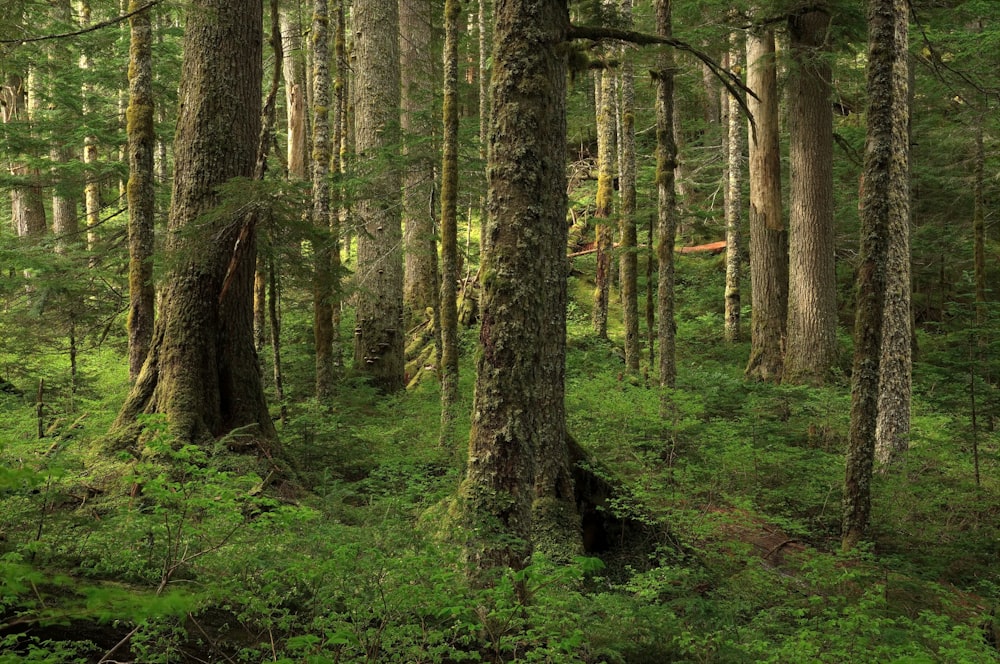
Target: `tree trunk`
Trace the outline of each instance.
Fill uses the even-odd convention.
[[[401,84],[401,121],[404,163],[403,191],[403,217],[405,258],[403,295],[409,324],[424,320],[426,309],[438,309],[437,247],[434,225],[435,206],[434,143],[435,72],[432,42],[434,5],[430,0],[399,0]]]
[[[822,384],[827,380],[837,360],[836,327],[837,323],[833,213],[831,69],[827,56],[830,18],[829,9],[818,6],[789,19],[793,65],[790,84],[790,160],[791,174],[789,243],[790,273],[786,352],[783,379],[792,383]]]
[[[17,236],[23,238],[38,237],[45,234],[47,227],[42,189],[38,183],[39,176],[37,171],[18,161],[16,157],[12,157],[8,167],[11,175],[17,179],[18,183],[10,189],[11,197],[12,224]],[[16,74],[9,74],[0,93],[0,110],[4,124],[21,123],[27,128],[30,122],[28,104],[27,80]]]
[[[611,254],[613,242],[612,227],[609,222],[613,211],[613,187],[615,152],[615,121],[613,107],[614,94],[612,73],[609,68],[604,68],[595,75],[598,92],[597,102],[598,176],[594,217],[596,221],[596,257],[595,298],[592,319],[595,332],[599,338],[607,338],[607,323],[611,275]]]
[[[440,322],[441,350],[440,363],[441,391],[441,419],[440,444],[450,450],[453,444],[458,394],[459,367],[458,362],[458,323],[456,286],[458,277],[457,230],[458,146],[458,60],[459,22],[461,6],[458,0],[445,0],[445,28],[443,102],[443,147],[441,177],[441,238],[442,268],[440,298]]]
[[[87,228],[87,248],[91,253],[95,252],[98,239],[96,228],[100,225],[101,195],[100,175],[97,170],[98,156],[98,138],[93,135],[89,135],[84,138],[83,159],[86,170],[86,178],[84,192],[85,215]],[[93,85],[84,82],[82,111],[85,116],[93,112],[93,105],[90,98],[94,95]],[[82,27],[87,28],[91,23],[91,11],[90,0],[82,0],[80,4],[80,22]],[[91,68],[91,61],[90,56],[85,50],[80,61],[80,66],[84,73]]]
[[[153,280],[153,269],[155,202],[154,155],[156,144],[154,112],[152,53],[152,31],[150,10],[134,13],[130,18],[129,104],[126,112],[129,162],[129,178],[127,186],[129,250],[129,312],[128,319],[129,349],[129,375],[133,382],[138,377],[149,351],[153,333],[155,296]],[[136,11],[142,4],[140,0],[130,0],[129,11]]]
[[[676,166],[677,153],[673,135],[674,73],[674,58],[672,50],[663,48],[658,59],[659,69],[656,74],[656,111],[657,163],[656,180],[658,196],[657,231],[658,285],[658,303],[659,382],[662,387],[673,387],[676,380],[676,331],[674,314],[675,300],[674,247],[677,229],[677,213],[674,170]],[[656,0],[657,35],[665,37],[672,36],[671,13],[672,0]]]
[[[725,313],[724,335],[727,342],[733,343],[741,340],[741,295],[742,245],[742,165],[743,151],[742,118],[738,103],[732,95],[724,93],[726,128],[726,147],[727,155],[725,208],[726,230],[726,252]],[[729,71],[740,71],[740,49],[736,33],[731,33],[729,38],[730,46],[726,59]]]
[[[335,276],[332,269],[332,248],[330,235],[331,203],[330,199],[329,166],[331,154],[329,113],[331,89],[329,42],[329,12],[327,0],[314,0],[311,38],[313,61],[313,75],[312,96],[313,103],[312,172],[312,223],[314,235],[314,251],[313,298],[315,357],[315,385],[317,398],[322,401],[328,399],[332,391],[334,379],[333,338],[333,297]]]
[[[747,86],[758,94],[759,101],[748,95],[747,103],[756,123],[756,136],[749,141],[750,233],[751,320],[751,351],[745,374],[748,378],[776,382],[781,381],[788,306],[788,261],[787,236],[782,217],[778,100],[774,35],[772,30],[765,29],[758,32],[750,31],[747,36]]]
[[[625,333],[625,358],[626,370],[629,374],[639,375],[640,355],[637,282],[638,258],[636,220],[636,153],[635,130],[635,90],[633,65],[624,47],[620,50],[622,55],[621,76],[621,101],[620,112],[622,128],[620,150],[621,161],[620,176],[620,270],[621,292]],[[629,30],[632,26],[632,0],[621,0],[621,11],[624,27]]]
[[[176,266],[166,280],[150,353],[114,426],[126,443],[134,440],[136,417],[143,413],[164,413],[172,434],[183,442],[202,443],[232,433],[226,444],[242,450],[255,443],[266,453],[276,448],[275,433],[264,398],[258,361],[253,343],[252,292],[255,257],[255,229],[237,212],[221,215],[208,222],[203,217],[219,205],[218,187],[233,178],[252,176],[261,124],[260,105],[262,69],[262,7],[253,0],[198,0],[187,13],[180,95],[182,102],[174,146],[175,167],[167,250]]]
[[[308,85],[299,12],[297,8],[279,10],[283,57],[282,68],[285,85],[288,136],[287,147],[288,175],[291,180],[305,180],[309,175],[309,124],[306,109],[306,89]]]
[[[353,6],[356,86],[354,91],[356,148],[361,181],[355,210],[359,227],[356,277],[358,285],[354,347],[354,364],[356,369],[369,377],[374,385],[385,392],[396,392],[404,387],[404,355],[403,272],[400,177],[396,164],[399,141],[400,84],[398,27],[399,20],[397,3],[377,0],[358,0]]]
[[[849,551],[862,539],[869,525],[871,501],[871,484],[875,442],[886,297],[890,252],[891,234],[900,232],[901,224],[908,223],[909,204],[908,73],[906,65],[908,6],[907,0],[869,0],[868,77],[867,134],[864,165],[865,188],[862,202],[860,263],[858,275],[857,313],[852,381],[851,420],[846,465],[842,548]]]
[[[569,24],[566,0],[498,0],[495,9],[490,146],[487,245],[483,268],[483,311],[467,475],[462,490],[471,538],[465,550],[470,574],[479,585],[492,583],[497,567],[521,568],[528,563],[532,548],[532,511],[535,515],[535,534],[545,536],[545,549],[557,514],[574,506],[572,490],[567,491],[564,390],[566,276],[565,107],[566,51],[564,46]]]

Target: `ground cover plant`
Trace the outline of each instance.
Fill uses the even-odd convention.
[[[259,662],[457,662],[464,661],[633,662],[993,662],[996,655],[997,434],[984,426],[978,433],[980,482],[975,481],[965,386],[949,384],[946,374],[965,361],[955,348],[957,333],[922,334],[911,449],[898,468],[876,478],[873,545],[849,556],[839,554],[840,494],[848,409],[845,383],[816,388],[745,382],[738,368],[745,347],[722,344],[720,314],[704,290],[716,288],[719,260],[695,256],[682,264],[692,290],[680,317],[679,377],[662,418],[659,392],[642,379],[622,377],[618,345],[589,336],[589,316],[571,317],[567,377],[568,429],[587,454],[587,468],[616,488],[597,509],[605,530],[585,554],[560,565],[538,556],[526,569],[486,590],[471,590],[465,581],[455,494],[462,475],[462,451],[438,446],[437,383],[429,380],[391,399],[347,380],[330,408],[303,397],[292,402],[281,436],[292,471],[278,483],[267,479],[273,468],[228,451],[224,439],[212,450],[179,444],[154,417],[144,449],[108,454],[101,441],[127,384],[119,348],[109,342],[80,356],[75,394],[57,378],[67,370],[59,354],[29,366],[54,387],[39,411],[34,394],[4,393],[0,410],[3,425],[0,584],[3,617],[1,662]],[[289,393],[308,393],[295,383],[308,380],[307,344],[287,346]],[[460,393],[467,413],[472,379],[466,367]],[[513,586],[525,582],[531,602],[519,604]],[[474,330],[461,339],[467,355],[474,344]],[[28,371],[7,374],[25,385]]]

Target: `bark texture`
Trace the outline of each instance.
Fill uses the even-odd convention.
[[[790,76],[790,165],[791,171],[789,245],[790,275],[786,350],[783,379],[793,383],[822,384],[827,380],[837,360],[836,328],[837,320],[835,279],[833,214],[831,68],[827,56],[830,19],[829,10],[821,4],[789,19],[792,65]]]
[[[400,179],[395,152],[399,144],[400,77],[397,3],[378,0],[359,0],[353,6],[356,83],[353,88],[356,150],[361,178],[355,210],[359,227],[356,278],[358,287],[354,344],[354,364],[356,369],[369,377],[375,386],[388,393],[404,388],[403,270]]]
[[[848,551],[860,542],[869,527],[871,504],[871,488],[880,382],[880,374],[891,237],[905,219],[908,224],[909,199],[908,178],[908,73],[906,67],[908,4],[905,0],[870,0],[868,7],[868,89],[867,131],[864,172],[865,186],[862,202],[861,237],[852,386],[851,418],[845,476],[842,548]]]
[[[620,257],[620,276],[625,340],[624,344],[626,371],[634,375],[639,374],[640,358],[637,282],[638,261],[636,219],[636,165],[634,68],[625,47],[622,47],[621,83],[620,200],[620,217],[619,228],[621,252]],[[623,24],[626,29],[632,29],[632,0],[622,0],[620,7]]]
[[[331,148],[329,112],[331,95],[329,8],[327,0],[314,0],[311,37],[313,66],[312,90],[313,112],[312,159],[312,200],[311,219],[315,235],[314,248],[313,301],[315,356],[315,384],[317,399],[324,400],[330,396],[334,383],[333,330],[333,297],[335,276],[333,272],[332,258],[333,248],[330,235],[331,197],[329,175]]]
[[[152,57],[152,28],[149,10],[134,14],[130,18],[129,102],[126,112],[126,126],[128,139],[129,177],[127,185],[129,256],[129,294],[128,335],[129,374],[132,381],[138,377],[149,350],[153,334],[155,297],[153,279],[155,200],[154,155],[156,144],[154,109]],[[129,11],[135,11],[143,4],[138,0],[130,0]]]
[[[427,308],[436,309],[438,304],[437,257],[434,223],[435,207],[434,146],[435,69],[432,42],[434,4],[429,0],[399,0],[401,83],[401,121],[404,163],[403,188],[403,215],[405,262],[404,267],[404,302],[411,323],[424,320]]]
[[[726,265],[724,338],[731,343],[741,341],[741,282],[742,260],[742,172],[743,150],[742,116],[736,99],[730,94],[724,92],[724,110],[726,129],[726,147],[727,157],[725,201],[726,235]],[[740,69],[741,49],[737,37],[734,32],[729,38],[730,46],[727,56],[727,66],[731,71]]]
[[[750,202],[749,206],[751,302],[751,351],[745,374],[748,378],[776,382],[781,381],[788,306],[788,238],[782,215],[779,128],[779,103],[776,70],[774,33],[771,29],[747,34],[747,86],[756,92],[759,101],[748,95],[747,104],[756,122],[756,134],[748,141]]]
[[[482,322],[467,476],[462,489],[470,535],[466,553],[473,582],[490,584],[496,567],[523,568],[531,555],[533,511],[536,536],[545,539],[540,547],[546,548],[558,538],[556,519],[574,508],[565,437],[564,389],[566,276],[565,108],[566,52],[564,46],[569,24],[566,0],[499,0],[495,6],[488,202],[487,251],[483,267]]]
[[[440,360],[441,394],[441,419],[440,444],[450,448],[454,442],[454,433],[459,386],[457,289],[458,273],[457,224],[459,99],[458,94],[458,48],[461,7],[458,0],[447,0],[445,6],[445,35],[444,58],[443,143],[441,177],[442,208],[441,213],[441,265],[440,314],[441,353]]]
[[[592,318],[595,332],[599,338],[607,338],[607,322],[611,280],[611,254],[613,242],[612,227],[609,222],[613,212],[613,187],[615,156],[615,124],[613,74],[607,67],[596,74],[597,98],[598,179],[595,202],[596,238],[596,255],[595,298]]]
[[[656,155],[657,161],[656,182],[658,195],[657,224],[658,293],[657,297],[659,360],[659,382],[662,387],[673,387],[676,380],[675,273],[674,258],[674,247],[677,231],[677,207],[674,175],[677,161],[677,150],[673,132],[674,78],[674,57],[671,50],[663,49],[658,60],[659,69],[656,74]],[[656,5],[657,34],[662,37],[672,37],[671,6],[672,0],[657,0]]]
[[[217,187],[235,177],[252,177],[261,124],[260,105],[262,66],[262,7],[254,0],[199,0],[190,5],[185,32],[179,115],[174,150],[175,168],[167,250],[176,263],[162,291],[161,314],[155,323],[152,347],[139,376],[116,421],[115,429],[127,433],[141,413],[164,413],[172,433],[182,441],[200,443],[239,431],[226,442],[235,449],[254,444],[274,449],[275,432],[265,403],[257,357],[253,344],[252,293],[255,256],[255,234],[252,226],[228,213],[206,218],[219,204]]]
[[[42,188],[38,182],[39,173],[18,160],[17,156],[10,156],[7,164],[10,174],[20,180],[11,190],[11,202],[12,224],[17,236],[25,238],[42,236],[46,231],[46,219]],[[15,74],[8,74],[0,93],[0,111],[4,123],[22,123],[27,127],[30,121],[28,109],[28,78]]]

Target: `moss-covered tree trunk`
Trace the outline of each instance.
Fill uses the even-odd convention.
[[[426,309],[438,310],[437,246],[434,229],[435,149],[433,138],[435,134],[435,50],[432,46],[434,4],[429,0],[399,0],[400,26],[401,120],[404,163],[403,186],[404,266],[404,302],[410,322],[424,321]]]
[[[619,226],[620,248],[620,278],[625,340],[624,344],[626,371],[634,376],[639,373],[641,351],[640,347],[637,284],[638,258],[636,220],[636,164],[634,67],[626,48],[622,46],[620,118],[621,122],[620,161],[620,219]],[[629,30],[632,26],[632,0],[621,0],[620,9],[623,25]]]
[[[656,76],[656,156],[657,160],[656,181],[658,196],[656,237],[656,248],[658,264],[658,287],[657,298],[659,361],[659,384],[663,387],[673,387],[676,380],[675,282],[674,247],[677,230],[677,208],[674,176],[677,158],[677,150],[673,132],[674,78],[674,56],[672,50],[664,48],[659,55]],[[664,37],[672,37],[671,0],[657,0],[656,5],[657,35]]]
[[[458,55],[460,4],[457,0],[447,0],[445,4],[445,37],[444,54],[442,162],[441,171],[441,244],[440,330],[441,342],[440,370],[441,384],[441,417],[440,442],[442,446],[452,449],[459,391],[457,288],[458,272],[457,223],[458,167],[458,131],[459,127],[458,106]]]
[[[150,352],[114,426],[128,441],[139,414],[164,413],[172,433],[183,441],[200,443],[240,430],[228,443],[236,449],[252,444],[273,447],[275,434],[264,398],[256,352],[253,343],[252,294],[255,258],[255,232],[238,213],[211,215],[219,205],[218,187],[233,178],[252,176],[260,130],[262,15],[261,3],[254,0],[197,0],[188,9],[180,92],[181,105],[174,145],[175,168],[167,250],[172,267],[162,291],[160,315],[156,322]]]
[[[355,136],[361,182],[357,188],[356,217],[361,229],[358,234],[356,321],[354,341],[354,365],[356,370],[370,378],[373,385],[386,392],[393,392],[404,388],[404,363],[403,266],[401,212],[401,183],[398,165],[400,86],[398,22],[398,3],[379,0],[356,0],[353,9],[353,30],[356,61],[354,67]]]
[[[137,378],[149,351],[154,326],[154,301],[153,266],[155,199],[154,161],[155,141],[152,53],[152,30],[150,14],[148,10],[133,14],[130,18],[129,104],[127,110],[127,124],[129,167],[129,177],[127,186],[129,250],[129,311],[128,320],[129,348],[129,375],[133,381]],[[135,11],[143,4],[138,0],[131,0],[129,10]]]
[[[613,211],[615,148],[615,125],[613,71],[606,67],[595,74],[596,84],[596,114],[598,157],[598,178],[595,202],[596,263],[595,294],[592,318],[595,333],[601,338],[607,338],[607,324],[611,279],[612,248],[613,240],[611,218]]]
[[[791,171],[789,245],[790,273],[786,352],[784,362],[783,380],[794,383],[821,384],[827,380],[837,358],[836,326],[837,322],[833,213],[831,67],[827,56],[830,19],[829,8],[819,4],[789,19],[793,63],[790,78],[790,167]]]
[[[315,386],[317,399],[324,400],[329,397],[333,387],[334,375],[333,338],[333,297],[335,276],[332,269],[332,257],[333,249],[329,232],[331,212],[329,169],[331,154],[330,119],[331,82],[329,45],[330,41],[330,14],[327,0],[314,0],[311,39],[313,67],[312,86],[313,117],[312,130],[312,200],[311,217],[314,234],[314,249],[313,298],[315,357]]]
[[[781,380],[788,304],[788,262],[787,235],[782,216],[778,99],[774,34],[771,29],[749,31],[747,38],[747,86],[756,92],[758,99],[748,96],[746,101],[756,123],[756,133],[748,141],[750,199],[749,212],[750,234],[751,323],[751,350],[745,373],[748,378],[776,382]]]
[[[849,551],[863,538],[869,525],[871,502],[871,486],[879,395],[880,367],[890,252],[891,234],[899,232],[900,223],[909,216],[909,170],[907,36],[908,4],[905,0],[869,0],[868,21],[867,132],[864,169],[865,187],[862,203],[860,257],[852,382],[851,418],[844,491],[842,548]]]
[[[483,267],[483,309],[467,476],[462,489],[470,535],[466,557],[475,582],[490,583],[497,567],[522,568],[532,552],[532,511],[534,506],[536,532],[546,537],[562,506],[573,504],[571,484],[567,488],[564,390],[566,275],[565,111],[567,8],[566,0],[499,0],[495,6],[488,200],[487,251]]]

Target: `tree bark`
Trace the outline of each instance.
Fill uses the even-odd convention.
[[[771,29],[757,30],[747,34],[747,86],[756,92],[759,100],[748,96],[747,103],[756,121],[756,135],[749,140],[751,323],[751,350],[745,373],[748,378],[776,382],[781,381],[788,306],[788,238],[782,216],[778,99],[774,35]]]
[[[659,358],[659,386],[672,388],[676,382],[675,297],[674,248],[677,229],[677,211],[675,185],[675,172],[677,155],[672,126],[674,97],[674,56],[670,49],[662,49],[658,61],[658,70],[656,74],[656,113],[657,163],[656,180],[658,196],[657,231],[658,284],[657,304],[659,324],[658,330]],[[672,34],[671,15],[672,0],[657,0],[656,5],[657,34],[661,37],[670,38]]]
[[[851,420],[846,465],[842,546],[845,551],[854,548],[865,535],[870,522],[872,468],[874,457],[886,297],[891,243],[903,224],[908,223],[909,203],[908,72],[906,67],[908,6],[907,0],[868,0],[868,107],[864,174],[865,182],[861,220],[861,258],[858,276],[857,312],[852,380]]]
[[[39,175],[36,169],[32,169],[12,156],[8,166],[10,174],[19,180],[18,184],[11,188],[11,202],[12,224],[17,236],[23,238],[38,237],[44,235],[47,229],[44,203],[42,189],[38,182]],[[22,123],[25,128],[29,127],[30,119],[28,105],[28,79],[15,74],[8,74],[0,94],[0,110],[4,124]]]
[[[385,392],[396,392],[404,387],[404,347],[403,272],[400,177],[397,166],[399,135],[400,83],[398,28],[399,20],[397,3],[377,0],[358,0],[353,7],[356,85],[354,89],[356,150],[361,181],[355,210],[359,227],[356,277],[358,285],[354,347],[354,365],[357,370],[370,378],[374,385]]]
[[[483,309],[467,476],[462,488],[466,522],[472,535],[465,552],[473,583],[491,584],[497,567],[523,568],[532,551],[532,514],[534,509],[536,535],[545,535],[545,549],[557,514],[574,506],[566,452],[564,392],[566,275],[565,106],[566,52],[564,46],[569,24],[566,0],[498,0],[495,10],[490,144],[487,246],[483,267]]]
[[[636,164],[634,67],[623,45],[622,49],[621,84],[621,104],[620,109],[622,133],[620,149],[621,162],[620,175],[620,270],[621,292],[625,333],[625,356],[626,372],[638,376],[640,364],[640,353],[637,283],[638,260],[636,218]],[[632,0],[621,0],[620,6],[624,24],[627,29],[632,28]]]
[[[154,109],[152,56],[152,30],[150,10],[134,13],[130,18],[129,104],[126,113],[126,126],[128,139],[129,177],[127,186],[129,253],[129,312],[127,325],[129,338],[129,376],[133,382],[138,377],[149,351],[153,333],[155,296],[153,280],[153,269],[155,202],[154,155],[156,144]],[[129,11],[136,11],[143,3],[138,0],[130,0]]]
[[[197,0],[188,11],[180,92],[181,106],[174,147],[175,166],[167,251],[175,264],[162,291],[160,315],[155,324],[151,351],[113,427],[129,442],[134,439],[136,419],[141,413],[163,413],[173,435],[183,442],[202,443],[230,434],[226,444],[240,450],[255,444],[267,454],[276,450],[275,432],[264,399],[259,366],[253,342],[252,293],[255,253],[255,230],[238,212],[219,211],[218,187],[233,178],[253,176],[261,123],[260,105],[262,70],[262,7],[256,0]]]
[[[792,383],[823,384],[828,378],[837,360],[836,327],[837,323],[833,213],[831,67],[826,56],[830,18],[829,9],[820,4],[789,19],[793,65],[790,84],[790,158],[791,176],[789,245],[790,271],[787,340],[783,379]]]
[[[459,99],[458,94],[458,47],[461,6],[458,0],[445,0],[445,27],[443,99],[443,143],[441,177],[441,253],[440,324],[441,348],[440,365],[441,387],[441,415],[440,444],[450,449],[454,442],[459,377],[458,346],[457,282],[458,278],[457,219]]]
[[[743,151],[742,118],[738,105],[732,95],[724,91],[727,157],[725,207],[726,231],[726,250],[725,311],[724,337],[727,342],[734,343],[741,340],[741,296],[742,246],[742,167]],[[729,39],[729,50],[726,57],[729,71],[739,71],[740,51],[736,33],[731,33]]]
[[[434,7],[430,0],[399,0],[400,24],[401,119],[404,166],[403,189],[404,263],[404,303],[410,324],[423,320],[428,309],[438,310],[437,245],[434,226],[435,205],[434,142],[435,72],[432,41]]]
[[[329,112],[331,93],[331,84],[329,44],[330,40],[329,28],[330,16],[327,0],[314,0],[311,37],[313,68],[312,98],[313,102],[312,171],[312,208],[311,215],[314,237],[313,311],[314,315],[315,368],[316,397],[322,401],[328,399],[333,389],[334,375],[333,340],[333,297],[335,276],[332,269],[332,257],[333,249],[330,235],[331,201],[330,185],[328,176],[331,153]]]
[[[613,107],[613,76],[610,69],[604,68],[596,73],[597,99],[598,179],[594,212],[597,254],[596,258],[595,297],[592,318],[594,330],[599,338],[607,339],[607,323],[611,276],[612,227],[609,222],[613,212],[613,188],[615,153],[615,121]]]

